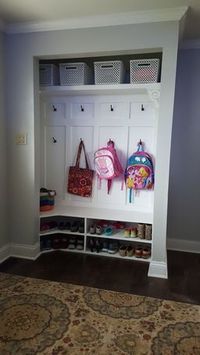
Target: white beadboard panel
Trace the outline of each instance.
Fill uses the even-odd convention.
[[[99,148],[107,145],[107,143],[110,139],[114,141],[118,157],[124,169],[126,164],[127,148],[128,132],[128,128],[123,126],[117,127],[113,126],[99,127],[98,144]],[[118,208],[122,208],[125,204],[125,191],[121,190],[121,186],[124,179],[123,175],[119,178],[114,178],[112,184],[111,189],[109,194],[107,194],[107,181],[102,179],[101,187],[97,191],[97,203],[101,205],[111,205],[118,206]]]
[[[97,108],[97,114],[101,121],[102,120],[108,120],[106,119],[113,120],[121,120],[121,121],[129,118],[129,102],[119,102],[114,100],[110,100],[110,101],[101,102],[97,103],[96,110]]]
[[[143,126],[154,126],[155,124],[155,120],[156,118],[154,104],[153,102],[149,102],[141,101],[139,102],[131,102],[130,107],[130,118],[134,125]]]
[[[69,159],[67,162],[67,169],[66,174],[68,178],[69,165],[70,166],[74,166],[76,162],[76,158],[80,141],[81,138],[84,142],[85,147],[89,166],[92,170],[93,168],[94,145],[93,141],[94,131],[94,127],[92,126],[70,126],[69,129],[69,144],[67,144],[67,147],[69,155]],[[85,198],[77,196],[70,194],[67,193],[67,198],[69,201],[77,203],[77,202],[84,203],[91,203],[92,198]],[[80,162],[80,167],[84,168],[86,167],[85,162],[83,151],[82,152]]]
[[[55,126],[51,127],[47,126],[45,129],[45,187],[51,189],[55,189],[57,194],[57,199],[64,198],[65,174],[66,149],[66,128],[63,126]],[[56,140],[56,142],[53,141]]]
[[[69,150],[69,154],[70,158],[69,165],[75,165],[78,148],[80,141],[81,138],[84,142],[88,160],[91,168],[92,168],[93,162],[93,154],[94,152],[93,147],[93,143],[94,127],[92,126],[83,126],[79,125],[81,126],[71,126],[69,127],[70,133],[70,140],[68,148]],[[80,165],[81,167],[85,167],[85,165],[84,154],[82,153],[80,161]]]
[[[64,125],[66,124],[66,120],[68,109],[67,105],[68,106],[66,102],[60,102],[53,100],[51,102],[47,102],[46,105],[46,124],[49,125],[53,126]]]
[[[155,155],[155,145],[154,138],[155,134],[154,129],[153,127],[130,127],[129,132],[129,140],[128,153],[128,157],[132,155],[137,149],[137,143],[139,142],[140,138],[144,144],[144,150],[151,154],[153,158],[155,158],[154,153]],[[129,201],[129,189],[127,189],[126,194],[126,205],[135,209],[136,210],[150,210],[150,212],[153,208],[153,202],[154,192],[145,190],[139,191],[138,191],[136,195],[135,193],[130,204]]]
[[[91,96],[72,96],[68,97],[69,113],[69,117],[71,121],[72,119],[71,125],[75,123],[81,125],[83,121],[83,124],[87,123],[86,122],[91,124],[92,121],[93,123],[95,112],[95,98]]]
[[[89,120],[93,118],[94,116],[94,103],[81,101],[79,102],[72,102],[70,105],[71,115],[71,119],[79,120],[79,125],[82,121],[83,120]]]
[[[137,145],[140,140],[141,139],[144,145],[144,147],[145,151],[146,151],[154,156],[155,154],[155,128],[153,127],[141,127],[137,126],[139,127],[130,127],[129,130],[129,138],[128,153],[128,157],[136,151],[137,151]]]

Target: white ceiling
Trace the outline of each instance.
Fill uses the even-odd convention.
[[[91,16],[115,14],[129,12],[154,10],[186,6],[190,7],[187,15],[184,36],[185,39],[195,39],[200,38],[200,0],[0,0],[0,18],[5,25],[20,23],[41,23],[49,21],[69,20]]]

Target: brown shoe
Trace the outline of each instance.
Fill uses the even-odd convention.
[[[150,248],[143,248],[142,253],[142,258],[146,259],[150,258],[151,254],[151,252]]]

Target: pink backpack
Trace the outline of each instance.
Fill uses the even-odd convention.
[[[119,161],[116,151],[114,147],[114,142],[110,139],[108,143],[107,142],[107,147],[103,147],[97,150],[94,155],[94,165],[100,184],[102,179],[108,180],[107,181],[107,193],[109,194],[113,179],[123,174],[125,172],[124,171]]]

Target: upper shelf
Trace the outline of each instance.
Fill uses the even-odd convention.
[[[147,84],[121,84],[97,85],[63,86],[49,86],[40,88],[40,95],[52,95],[56,96],[71,95],[99,95],[126,94],[149,94],[151,97],[152,93],[155,97],[154,99],[158,99],[160,95],[160,91],[161,83],[149,83]]]

